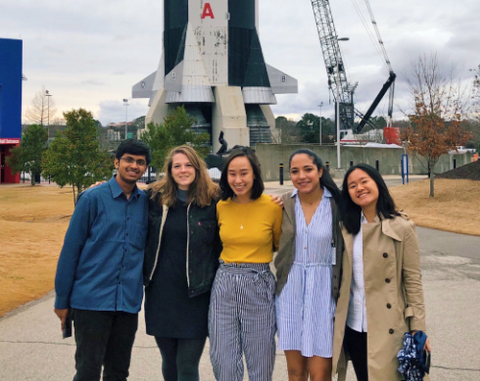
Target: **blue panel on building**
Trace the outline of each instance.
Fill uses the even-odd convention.
[[[21,138],[21,116],[22,94],[22,66],[23,44],[22,40],[4,39],[0,39],[0,138]]]

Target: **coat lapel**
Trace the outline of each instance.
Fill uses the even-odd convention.
[[[382,233],[397,241],[403,241],[403,239],[398,233],[395,228],[396,228],[395,223],[395,219],[383,219],[382,222]]]
[[[347,258],[351,269],[351,265],[353,262],[353,235],[348,233],[347,232],[343,226],[342,229],[342,233],[344,241],[344,245],[346,256],[343,256]]]
[[[295,212],[295,207],[296,195],[295,197],[291,197],[292,192],[289,192],[283,200],[284,202],[284,210],[285,214],[292,223],[294,233],[296,231]]]

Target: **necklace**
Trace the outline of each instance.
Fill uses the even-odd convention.
[[[240,230],[243,230],[244,228],[244,223],[246,220],[248,216],[248,210],[246,214],[245,211],[245,207],[243,207],[239,205],[238,207],[237,205],[237,214],[240,220]],[[243,212],[242,210],[243,208]]]

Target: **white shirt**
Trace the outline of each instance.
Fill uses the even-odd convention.
[[[361,217],[361,222],[360,231],[353,237],[353,266],[348,313],[347,318],[347,326],[358,332],[367,332],[367,321],[365,295],[363,260],[363,232],[362,225],[368,222],[362,212]]]

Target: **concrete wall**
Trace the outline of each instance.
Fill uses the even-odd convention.
[[[289,179],[288,161],[291,154],[296,150],[302,148],[307,148],[317,153],[325,163],[329,163],[331,169],[337,168],[337,161],[336,146],[303,145],[293,144],[289,145],[277,144],[256,144],[256,153],[262,166],[262,171],[265,181],[275,181],[279,179],[279,164],[284,163],[284,178]],[[401,175],[401,157],[404,152],[404,149],[394,148],[373,148],[351,147],[341,147],[341,164],[342,168],[346,169],[352,164],[365,163],[378,168],[382,175]],[[455,158],[457,167],[472,162],[472,153],[465,154],[445,155],[441,157],[434,169],[434,173],[441,173],[453,168]],[[409,155],[409,174],[427,174],[427,169],[422,164],[421,160],[412,155]]]

